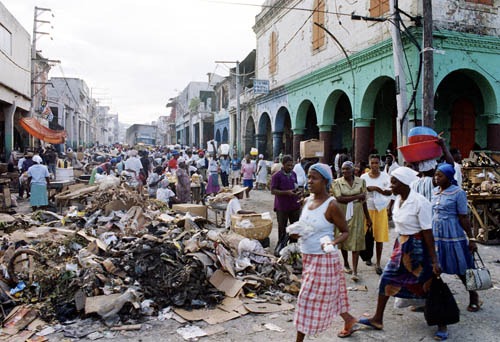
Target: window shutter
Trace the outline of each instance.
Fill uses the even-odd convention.
[[[315,23],[325,25],[325,0],[315,0],[313,6],[314,14],[313,12],[312,33],[312,43],[313,51],[323,46],[325,41],[325,34],[324,30],[317,26]]]

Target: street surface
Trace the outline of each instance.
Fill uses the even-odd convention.
[[[484,303],[480,312],[471,313],[466,310],[468,303],[468,296],[463,285],[456,277],[443,275],[443,278],[450,287],[461,311],[461,322],[449,327],[450,341],[470,342],[499,341],[498,330],[500,322],[500,247],[479,245],[479,250],[483,259],[491,273],[495,288],[480,292],[480,298]],[[295,331],[293,320],[294,313],[291,311],[274,314],[248,314],[240,318],[220,324],[224,330],[218,334],[200,338],[200,341],[253,341],[257,342],[268,341],[295,341]],[[350,337],[348,341],[432,341],[436,328],[427,326],[423,314],[411,312],[409,308],[397,309],[393,307],[394,299],[391,298],[386,309],[383,331],[377,331],[362,327]],[[170,341],[185,341],[176,331],[182,325],[173,320],[159,321],[154,317],[144,323],[142,330],[126,332],[110,332],[98,321],[86,321],[86,325],[91,324],[105,336],[97,341],[138,341],[147,342]],[[361,317],[373,313],[376,305],[378,278],[373,267],[369,267],[360,261],[360,281],[354,284],[347,275],[347,287],[367,285],[368,291],[348,291],[351,308],[350,312],[355,316]],[[253,210],[259,212],[272,211],[273,197],[269,191],[254,191],[250,193],[251,199],[241,200],[243,210]],[[344,323],[339,316],[330,329],[316,337],[306,337],[306,341],[311,340],[319,342],[346,340],[336,337]],[[387,261],[396,234],[391,228],[390,233],[391,242],[384,245],[383,264]],[[269,331],[262,326],[267,323],[272,323],[283,329],[284,332]],[[68,341],[73,340],[62,336],[62,332],[49,336],[51,341]],[[270,246],[275,246],[277,238],[277,224],[275,220]],[[202,328],[209,326],[202,321],[193,323]],[[88,337],[77,341],[92,341]]]

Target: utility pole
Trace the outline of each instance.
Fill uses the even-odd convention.
[[[37,67],[38,63],[36,43],[39,35],[49,35],[49,32],[42,32],[38,31],[38,23],[45,24],[51,22],[44,20],[39,20],[38,18],[42,13],[47,12],[51,12],[51,9],[39,7],[35,6],[34,11],[34,17],[32,38],[31,57],[31,101],[29,117],[35,117],[35,106],[36,86],[40,82],[37,82],[39,74],[37,72]],[[30,138],[30,147],[33,148],[34,146],[34,139],[32,135]]]
[[[423,52],[423,77],[422,106],[423,114],[422,112],[423,125],[434,129],[434,82],[433,43],[433,25],[432,4],[432,0],[423,0]]]
[[[404,115],[408,106],[406,90],[406,76],[404,68],[402,44],[400,30],[400,23],[401,19],[397,4],[397,0],[390,0],[390,8],[392,13],[393,25],[391,25],[391,32],[393,48],[396,93],[397,109],[397,119],[396,123],[397,127],[397,141],[399,147],[407,144],[408,128],[408,116]],[[403,160],[402,153],[398,150],[398,159]]]
[[[240,78],[239,80],[240,74],[239,61],[215,61],[215,63],[228,64],[236,64],[236,73],[235,75],[236,79],[235,83],[236,83],[236,124],[237,136],[236,141],[238,157],[241,153],[241,119],[240,96]]]

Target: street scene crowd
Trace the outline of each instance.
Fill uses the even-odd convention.
[[[384,329],[384,313],[389,296],[397,298],[396,304],[399,308],[410,306],[411,311],[424,312],[429,325],[436,325],[434,340],[446,340],[448,336],[447,324],[457,323],[447,318],[453,313],[453,306],[443,306],[444,314],[430,305],[429,298],[442,273],[458,276],[469,296],[467,311],[477,313],[483,303],[466,273],[475,268],[477,248],[468,218],[467,197],[462,187],[461,155],[457,149],[448,149],[444,140],[438,137],[434,143],[440,147],[440,155],[430,159],[399,165],[395,151],[387,150],[382,156],[375,150],[371,151],[367,163],[353,163],[347,151],[337,151],[333,165],[322,164],[317,158],[297,158],[280,154],[273,162],[264,160],[263,155],[247,154],[242,158],[227,145],[218,146],[211,141],[207,150],[178,145],[169,147],[138,145],[134,147],[120,145],[100,146],[59,153],[50,144],[36,151],[12,155],[8,165],[10,171],[19,173],[17,206],[39,216],[53,214],[57,219],[53,227],[66,228],[71,221],[80,235],[88,239],[86,248],[79,247],[76,269],[90,267],[82,261],[81,251],[100,240],[89,255],[106,256],[101,249],[114,252],[123,247],[127,234],[119,238],[113,232],[113,214],[130,227],[116,226],[141,240],[152,240],[158,245],[182,242],[182,246],[176,245],[183,253],[200,251],[207,246],[203,239],[213,240],[215,245],[210,265],[217,265],[230,280],[254,280],[266,273],[260,267],[273,264],[275,280],[269,279],[258,290],[240,287],[237,293],[251,298],[262,289],[278,288],[281,296],[291,302],[296,294],[294,322],[299,342],[306,336],[314,336],[331,327],[338,315],[345,322],[336,335],[341,338],[350,336],[362,327],[380,330]],[[22,262],[27,262],[27,244],[12,238],[4,242],[3,262],[6,299],[31,298],[26,292],[40,285],[33,282],[33,269],[22,282],[16,272],[27,272]],[[223,297],[213,295],[212,291],[221,291],[231,298],[227,290],[212,281],[213,271],[206,274],[209,283],[202,279],[190,303],[188,299],[165,298],[174,293],[158,283],[148,284],[160,288],[145,294],[147,309],[150,305],[148,294],[153,297],[151,312],[162,313],[167,305],[206,310],[221,302]],[[377,298],[372,298],[374,311],[366,317],[358,317],[350,311],[347,281],[360,284],[364,277],[359,270],[359,258],[379,276]],[[60,172],[82,170],[79,180],[83,184],[75,193],[87,189],[87,205],[57,206],[66,193],[72,200],[72,190],[54,194],[51,184],[60,183]],[[255,191],[267,193],[274,198],[274,205],[264,214],[244,207],[255,195]],[[116,200],[118,192],[127,200],[134,198],[134,205],[105,211],[97,210],[99,198]],[[190,206],[222,212],[222,228],[209,223],[208,215],[190,215]],[[389,242],[389,225],[398,233],[389,260],[382,259],[383,246]],[[55,304],[53,314],[44,316],[61,321],[78,316],[81,307],[66,317]],[[110,288],[105,278],[97,277],[106,286],[93,290],[95,295],[120,293],[120,287]],[[122,299],[121,305],[110,302],[118,312],[131,314],[134,308],[124,306],[138,294]],[[112,274],[120,276],[118,260],[101,266]],[[267,222],[264,234],[252,235],[251,231],[260,229],[255,218]],[[221,247],[229,238],[237,241],[235,249]],[[10,230],[24,229],[19,215]],[[176,223],[174,230],[159,227],[158,222]],[[269,237],[272,229],[277,230],[278,239],[272,245]],[[176,227],[184,227],[184,232],[171,240]],[[270,211],[274,211],[277,227],[273,227]],[[252,278],[246,273],[250,267],[257,275]],[[104,319],[116,316],[105,314],[95,310]],[[18,267],[11,262],[22,255]],[[166,272],[161,265],[152,272]],[[437,316],[437,323],[430,324],[429,319]],[[127,268],[120,278],[126,279]],[[137,259],[133,263],[146,263]],[[43,258],[38,251],[33,254]],[[100,235],[94,229],[105,232]]]

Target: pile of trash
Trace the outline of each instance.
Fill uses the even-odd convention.
[[[168,211],[168,206],[156,200],[145,200],[123,185],[103,190],[96,189],[85,196],[86,207],[71,206],[63,216],[47,211],[38,211],[30,215],[16,214],[0,227],[4,233],[0,242],[0,297],[3,319],[12,319],[11,311],[18,315],[31,313],[48,323],[73,321],[78,318],[99,317],[109,326],[154,315],[163,315],[168,312],[188,320],[204,319],[219,322],[251,312],[271,312],[291,309],[289,305],[300,286],[294,267],[266,253],[259,242],[218,228],[206,218]],[[270,301],[267,311],[252,310],[252,304]],[[227,311],[229,298],[233,303]]]

